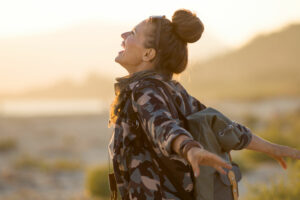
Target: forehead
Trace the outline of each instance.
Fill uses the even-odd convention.
[[[152,29],[153,28],[153,24],[150,23],[148,19],[142,21],[133,28],[139,33],[148,34]]]

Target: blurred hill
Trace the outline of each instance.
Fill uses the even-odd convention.
[[[259,35],[254,38],[242,47],[214,57],[208,60],[203,60],[189,65],[186,71],[179,76],[180,81],[192,95],[200,99],[250,99],[299,96],[300,94],[300,32],[300,24],[292,24],[269,34]],[[63,79],[47,87],[37,87],[26,92],[15,95],[0,95],[0,98],[10,97],[21,98],[93,98],[110,99],[114,96],[113,83],[114,79],[96,72],[91,72],[81,83],[67,79]],[[71,50],[78,51],[77,56],[80,57],[80,49],[66,38],[66,41],[69,41]],[[67,50],[67,46],[61,45],[65,47],[59,53],[71,56]],[[87,57],[81,56],[82,63],[89,55],[85,54]],[[52,63],[42,62],[51,68]],[[76,56],[69,59],[76,61]],[[59,55],[55,54],[53,58]],[[64,39],[59,42],[64,42]]]
[[[75,99],[84,98],[96,98],[101,99],[106,101],[111,99],[113,96],[114,86],[113,88],[112,80],[106,77],[99,74],[99,73],[92,72],[81,82],[75,81],[69,78],[63,79],[47,87],[40,87],[34,88],[25,92],[16,94],[4,94],[0,95],[0,99],[10,98],[11,99],[44,99],[66,99],[77,98]]]
[[[291,24],[281,29],[268,34],[259,35],[255,37],[242,47],[238,49],[216,57],[205,62],[199,62],[193,65],[180,76],[181,81],[191,94],[201,99],[219,98],[226,99],[256,99],[278,97],[299,97],[300,91],[300,24]]]
[[[100,21],[88,21],[80,24],[49,32],[32,35],[4,38],[0,38],[0,93],[24,92],[25,90],[35,88],[45,88],[49,85],[60,84],[59,82],[66,77],[79,80],[83,80],[85,75],[91,71],[96,72],[102,77],[108,76],[113,82],[113,77],[123,71],[122,67],[115,63],[114,59],[122,48],[121,45],[122,40],[121,33],[131,30],[135,24],[123,24],[111,23]],[[208,28],[199,42],[189,46],[190,50],[190,55],[196,59],[206,59],[228,50],[228,47],[220,41],[213,35]]]

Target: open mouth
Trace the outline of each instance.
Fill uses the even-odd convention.
[[[123,53],[125,50],[125,44],[124,40],[121,44],[121,45],[123,48],[123,50],[119,51],[119,54]]]

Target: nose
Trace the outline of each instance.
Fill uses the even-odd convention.
[[[126,39],[128,35],[130,32],[125,32],[121,34],[121,37],[124,39]]]

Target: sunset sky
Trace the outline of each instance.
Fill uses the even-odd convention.
[[[112,24],[122,27],[132,27],[142,20],[151,15],[166,15],[170,20],[174,11],[180,8],[186,8],[196,13],[199,18],[203,21],[207,30],[214,35],[214,37],[228,47],[236,48],[244,44],[257,34],[264,33],[278,29],[293,22],[300,22],[300,0],[225,0],[227,1],[219,0],[170,0],[166,1],[158,0],[147,1],[135,0],[120,1],[114,0],[100,1],[102,0],[30,0],[0,0],[0,40],[3,40],[20,37],[54,32],[69,27],[75,26],[79,24],[96,21],[103,24]],[[0,89],[19,89],[20,85],[9,86],[14,80],[6,77],[14,76],[14,71],[20,70],[1,66],[1,59],[0,62],[0,79],[5,80]],[[24,81],[23,86],[26,81],[29,87],[38,83],[45,84],[54,77],[62,77],[67,74],[58,68],[55,73],[47,78],[46,76],[36,81],[30,76],[24,75]],[[112,46],[111,58],[112,65],[115,65],[113,58],[120,49],[121,38],[119,33],[113,33],[110,39],[116,42]],[[81,69],[76,73],[84,75],[92,70],[95,70],[95,66],[92,68],[86,67]],[[113,75],[120,75],[125,73],[121,68],[112,72]],[[29,74],[36,69],[32,68],[27,71]],[[2,77],[4,73],[6,78]],[[12,70],[11,74],[8,70]]]
[[[176,0],[168,1],[154,0],[150,1],[132,0],[111,0],[107,1],[97,0],[25,0],[10,0],[8,1],[0,1],[0,37],[28,34],[32,34],[40,32],[46,32],[85,21],[92,20],[101,20],[107,23],[113,22],[120,23],[132,23],[137,22],[151,15],[159,15],[164,14],[170,18],[175,10],[182,7],[194,11],[205,22],[206,26],[211,27],[219,38],[230,45],[237,46],[241,44],[250,37],[257,33],[267,31],[275,28],[292,21],[300,21],[300,0],[294,0],[228,0],[224,1],[220,0]]]

